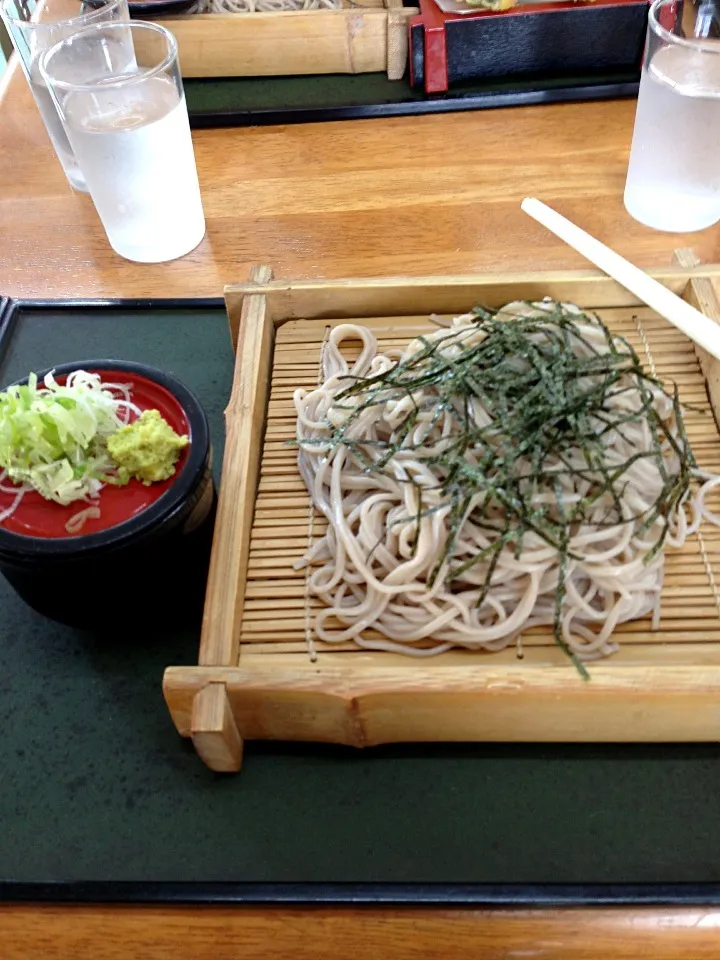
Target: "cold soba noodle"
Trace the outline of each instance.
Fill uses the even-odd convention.
[[[456,647],[497,651],[516,641],[524,629],[553,624],[557,641],[577,661],[601,657],[617,650],[611,636],[617,623],[658,613],[666,544],[680,547],[705,515],[704,494],[720,480],[697,471],[684,429],[679,399],[644,371],[631,346],[574,305],[545,301],[536,304],[514,303],[494,312],[479,309],[411,342],[405,350],[380,353],[369,329],[347,323],[331,330],[322,355],[322,386],[296,392],[300,470],[315,505],[328,519],[327,533],[302,562],[313,565],[308,588],[328,605],[314,620],[317,637],[331,644],[352,641],[363,647],[428,656]],[[342,355],[343,343],[360,340],[361,354],[351,367]]]

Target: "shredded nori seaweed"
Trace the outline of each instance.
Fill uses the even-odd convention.
[[[509,545],[519,557],[525,533],[532,530],[559,553],[559,575],[553,628],[556,640],[586,678],[588,672],[563,640],[560,627],[571,533],[583,524],[598,527],[640,522],[640,533],[660,519],[663,531],[645,559],[650,560],[663,546],[671,516],[689,488],[695,463],[685,431],[677,387],[669,394],[661,382],[644,371],[636,352],[624,338],[612,334],[597,316],[571,311],[563,304],[544,301],[542,314],[512,316],[477,306],[473,322],[486,334],[482,340],[467,346],[468,327],[454,328],[432,340],[419,337],[420,349],[383,372],[367,377],[348,377],[349,385],[336,396],[335,408],[349,412],[341,426],[329,426],[331,446],[344,445],[368,472],[386,471],[399,449],[409,451],[423,447],[423,440],[446,411],[452,411],[458,426],[436,456],[419,455],[427,465],[438,468],[443,506],[450,506],[447,543],[431,575],[430,583],[445,566],[447,582],[456,580],[475,564],[488,562],[477,605],[485,601],[502,548]],[[624,473],[640,458],[654,459],[664,485],[658,497],[644,516],[629,516],[622,502]],[[408,397],[413,405],[391,442],[353,438],[352,428],[359,416],[370,408]],[[609,466],[605,454],[608,434],[644,418],[652,436],[651,449],[634,452],[622,464]],[[494,536],[492,543],[469,559],[453,563],[457,537],[467,517]],[[588,494],[577,504],[565,506],[558,484],[559,469],[545,470],[549,458],[564,464],[566,474],[592,482]],[[607,403],[627,390],[637,390],[642,404],[621,415]],[[653,389],[670,397],[674,413],[673,430],[656,414]],[[483,427],[470,416],[471,401],[478,400],[493,419]],[[418,444],[409,439],[421,413],[433,413]],[[612,504],[601,522],[591,518],[598,500],[608,494]],[[606,346],[599,351],[582,330],[588,325],[602,332]],[[670,474],[662,451],[670,445],[678,457],[679,472]],[[556,490],[554,504],[533,505],[533,496],[540,490]],[[573,466],[568,455],[580,448],[587,466]],[[423,508],[422,487],[415,484],[420,493],[416,524],[432,510]],[[531,464],[530,472],[518,473],[519,457]],[[478,493],[485,493],[480,504],[467,513]],[[419,391],[433,389],[418,407]],[[466,454],[471,449],[478,463],[469,463]],[[299,444],[329,443],[304,439]]]

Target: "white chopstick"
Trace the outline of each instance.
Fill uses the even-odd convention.
[[[539,200],[532,198],[522,200],[521,209],[548,229],[631,292],[660,315],[672,323],[688,337],[714,357],[720,360],[720,326],[647,274]]]

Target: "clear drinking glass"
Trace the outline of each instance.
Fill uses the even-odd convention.
[[[641,223],[656,229],[672,232],[698,231],[720,221],[720,45],[717,16],[713,5],[679,0],[655,0],[650,9],[647,40],[624,200],[627,211]]]
[[[165,27],[145,22],[101,24],[85,28],[51,47],[41,59],[41,72],[57,106],[73,150],[113,249],[124,258],[141,262],[160,262],[174,259],[191,251],[204,238],[205,224],[175,38]]]
[[[89,3],[78,0],[0,0],[0,16],[5,24],[58,157],[72,186],[81,191],[87,191],[84,179],[77,164],[60,119],[39,70],[39,58],[50,46],[79,29],[95,23],[129,20],[127,0],[112,0]]]

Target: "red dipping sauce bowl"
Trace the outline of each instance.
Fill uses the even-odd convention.
[[[212,540],[216,499],[211,470],[211,448],[207,420],[199,402],[189,389],[172,376],[143,364],[99,359],[54,367],[55,380],[64,384],[68,374],[79,369],[99,374],[103,383],[128,386],[131,400],[141,411],[155,408],[178,434],[189,436],[189,444],[181,453],[172,478],[147,486],[134,479],[125,486],[105,485],[92,502],[77,501],[64,507],[30,490],[12,515],[0,523],[0,569],[19,595],[38,612],[66,624],[88,628],[107,626],[109,608],[113,628],[123,629],[123,621],[132,626],[141,614],[144,624],[182,619],[201,608]],[[87,506],[97,506],[101,516],[87,518],[79,532],[69,535],[65,524]],[[0,512],[11,505],[15,496],[0,490]],[[48,371],[38,373],[39,383]]]

